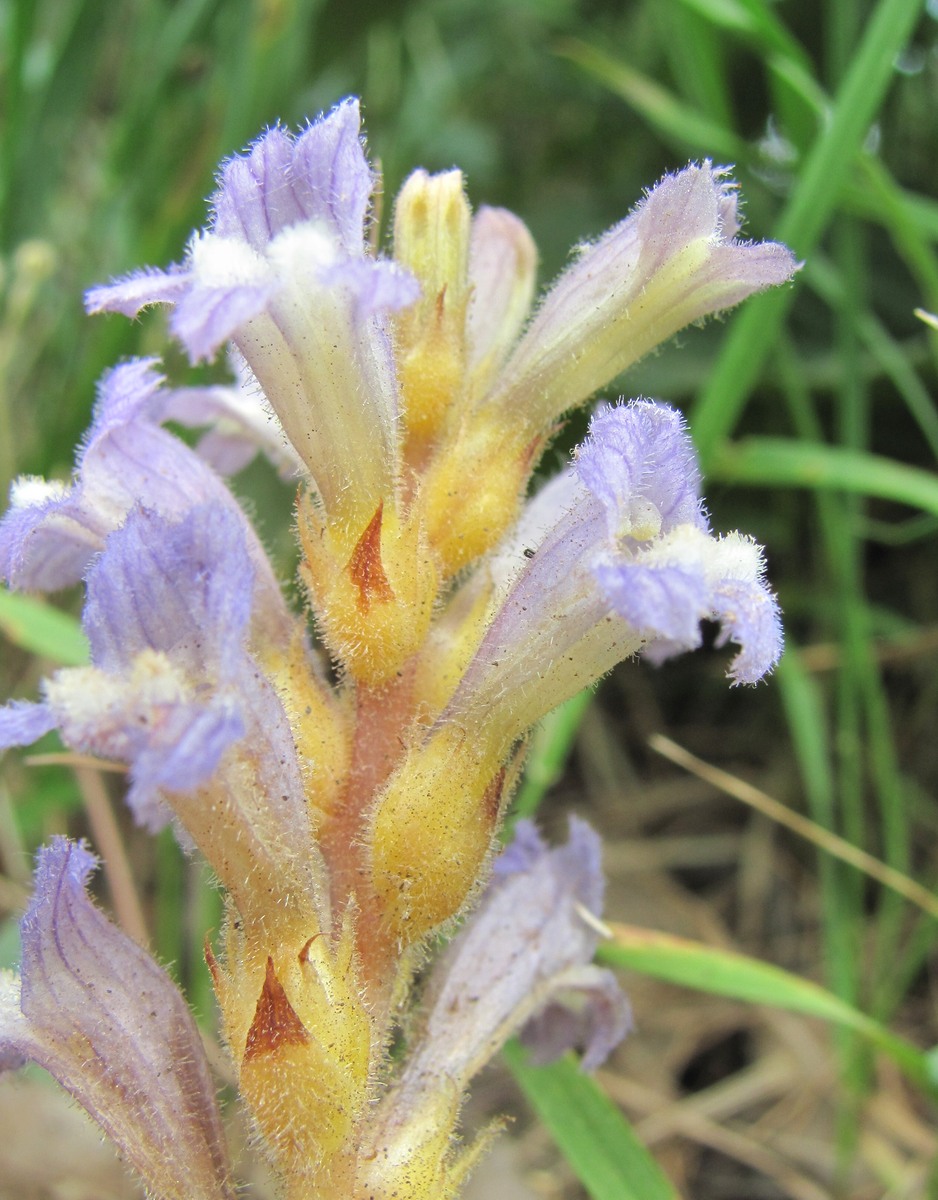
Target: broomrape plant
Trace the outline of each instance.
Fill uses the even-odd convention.
[[[51,590],[84,580],[92,666],[61,670],[43,683],[42,699],[0,709],[0,747],[28,744],[54,728],[71,749],[127,765],[132,814],[154,832],[169,822],[206,857],[227,895],[221,958],[206,952],[241,1099],[289,1200],[432,1200],[455,1195],[492,1132],[461,1145],[459,1114],[470,1079],[517,1030],[543,1060],[577,1045],[590,1069],[626,1034],[629,1009],[613,975],[591,964],[603,894],[598,836],[575,819],[566,845],[550,850],[527,822],[500,856],[496,838],[522,762],[524,733],[551,709],[637,653],[656,661],[700,644],[700,619],[715,619],[738,650],[729,670],[734,682],[757,682],[780,654],[780,622],[758,546],[741,534],[712,535],[701,501],[695,457],[679,413],[646,400],[600,408],[567,470],[526,500],[531,475],[560,418],[677,330],[789,278],[797,265],[783,245],[739,241],[735,188],[708,162],[667,177],[597,243],[584,246],[532,312],[537,253],[524,223],[506,210],[470,211],[459,172],[411,175],[394,204],[393,256],[378,254],[369,208],[378,181],[364,154],[357,101],[349,99],[297,136],[276,127],[222,167],[207,227],[193,236],[183,262],[90,290],[88,310],[134,314],[153,302],[171,305],[169,328],[195,364],[229,348],[237,381],[232,387],[170,388],[153,360],[128,361],[106,374],[70,486],[20,479],[0,531],[0,563],[12,587]],[[22,924],[22,973],[1,977],[0,1066],[39,1062],[94,1116],[156,1197],[197,1200],[235,1195],[215,1091],[194,1023],[169,975],[95,907],[85,890],[96,860],[83,845],[58,837],[40,853],[33,900]],[[223,481],[261,449],[296,485],[302,583],[319,639],[288,606],[258,537]],[[163,427],[168,420],[209,429],[193,450]],[[456,930],[447,947],[427,966],[431,945]],[[403,1028],[404,1053],[388,1053]]]

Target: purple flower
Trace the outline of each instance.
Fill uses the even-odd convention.
[[[266,639],[286,645],[294,635],[294,623],[259,540],[229,490],[203,459],[160,425],[163,420],[179,419],[187,409],[194,424],[212,416],[209,403],[200,389],[165,389],[154,359],[133,360],[108,371],[101,380],[92,423],[77,457],[74,482],[68,486],[32,478],[20,479],[13,485],[11,507],[0,522],[0,572],[14,588],[53,590],[79,582],[95,555],[103,549],[108,535],[121,527],[131,510],[140,504],[172,521],[199,505],[212,504],[226,510],[239,524],[250,558],[255,590],[255,615]]]
[[[192,238],[185,262],[166,271],[145,271],[87,293],[88,311],[119,311],[132,316],[151,303],[173,303],[171,329],[194,361],[211,358],[229,340],[234,342],[315,481],[327,513],[371,517],[382,498],[393,496],[398,480],[399,403],[387,316],[417,299],[417,283],[393,263],[372,257],[365,244],[365,223],[374,180],[360,141],[358,101],[348,100],[296,137],[277,127],[223,166],[208,228]]]
[[[477,718],[501,730],[504,739],[516,737],[558,703],[593,682],[625,657],[640,652],[655,661],[700,645],[703,618],[722,622],[721,643],[732,639],[740,648],[729,669],[734,682],[754,683],[773,667],[782,649],[778,606],[765,583],[761,549],[739,533],[713,538],[701,504],[696,459],[680,413],[663,405],[643,401],[599,411],[572,467],[545,487],[529,504],[513,534],[469,588],[491,587],[490,620],[479,647],[438,724]]]
[[[525,226],[509,212],[491,209],[456,217],[462,181],[454,171],[452,189],[440,177],[412,176],[396,223],[395,250],[422,281],[396,263],[373,256],[364,232],[375,179],[362,149],[358,103],[350,98],[296,137],[277,127],[223,166],[208,227],[193,237],[185,261],[164,271],[146,270],[87,293],[88,310],[136,314],[149,303],[173,304],[170,327],[195,361],[212,357],[227,340],[234,342],[309,472],[328,516],[362,530],[382,502],[390,506],[401,499],[403,449],[417,447],[418,458],[443,429],[458,434],[457,412],[471,412],[478,429],[500,430],[513,452],[546,435],[557,419],[677,330],[790,278],[798,265],[785,246],[740,241],[735,185],[708,162],[665,177],[630,215],[579,255],[548,292],[524,333],[534,288],[535,250]],[[492,453],[488,438],[468,436],[456,459],[470,473]],[[411,321],[391,326],[395,315],[417,303],[422,286],[425,292]],[[444,459],[439,487],[453,492]],[[433,413],[445,393],[450,412]],[[442,326],[431,320],[438,304]]]
[[[31,707],[19,703],[0,710],[0,747],[28,742],[55,726],[70,748],[126,763],[130,769],[128,801],[139,821],[154,829],[166,821],[169,805],[249,913],[252,886],[265,875],[314,911],[322,904],[321,883],[325,873],[311,836],[304,784],[291,729],[279,697],[246,645],[251,620],[254,572],[241,521],[226,508],[202,505],[174,524],[146,510],[136,510],[109,542],[89,573],[83,623],[90,642],[93,667],[62,670],[44,683],[45,702]]]
[[[241,357],[232,352],[230,364],[235,378],[234,384],[172,389],[166,392],[162,409],[162,420],[174,420],[189,428],[209,427],[197,443],[196,450],[199,457],[222,475],[233,475],[249,464],[260,450],[286,482],[306,475],[306,467],[286,436],[279,421]]]
[[[568,843],[549,850],[532,821],[518,821],[512,842],[495,861],[493,877],[477,911],[451,945],[433,976],[441,981],[430,1012],[472,1013],[478,1052],[486,1038],[502,1042],[510,1029],[520,1029],[539,1062],[547,1062],[575,1046],[583,1049],[583,1070],[598,1068],[627,1032],[631,1022],[628,1005],[612,972],[591,965],[599,939],[595,919],[602,915],[604,884],[599,836],[584,822],[571,817]],[[471,1036],[459,1038],[468,1048]]]
[[[57,837],[39,856],[34,896],[22,922],[22,980],[8,973],[0,973],[0,1069],[16,1068],[31,1059],[50,1072],[91,1115],[143,1178],[149,1191],[165,1200],[232,1200],[235,1195],[215,1092],[199,1034],[181,994],[164,971],[91,903],[85,889],[96,860],[82,845]]]
[[[397,1083],[379,1108],[375,1153],[396,1160],[408,1152],[407,1141],[437,1123],[446,1128],[445,1110],[454,1118],[459,1099],[473,1077],[490,1061],[507,1039],[520,1031],[539,1062],[545,1062],[578,1045],[584,1052],[581,1066],[588,1071],[600,1065],[628,1032],[631,1022],[630,1007],[612,972],[591,964],[599,938],[597,927],[602,908],[603,885],[600,837],[583,821],[572,818],[567,845],[548,850],[532,822],[519,821],[513,842],[496,861],[493,876],[480,904],[433,967],[422,997],[423,1016]]]
[[[627,218],[592,244],[581,248],[573,264],[555,281],[506,365],[486,405],[542,429],[685,326],[733,306],[757,291],[786,282],[798,267],[789,249],[777,243],[751,243],[738,240],[739,224],[735,184],[727,178],[727,170],[705,162],[664,177]]]
[[[699,498],[699,478],[693,448],[679,413],[664,406],[640,402],[625,408],[606,408],[593,417],[587,442],[579,448],[574,471],[601,507],[606,526],[606,544],[593,564],[595,576],[610,608],[644,636],[643,654],[655,661],[701,645],[700,620],[720,621],[722,629],[717,645],[732,641],[740,647],[728,670],[734,683],[755,683],[774,667],[782,650],[782,631],[777,603],[765,583],[763,553],[753,540],[734,532],[715,539],[710,533]]]

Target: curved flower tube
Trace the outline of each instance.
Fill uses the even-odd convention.
[[[600,678],[624,657],[640,652],[656,661],[701,645],[700,622],[709,618],[723,623],[722,642],[733,640],[741,647],[728,672],[735,683],[755,683],[774,667],[783,643],[778,605],[765,582],[761,549],[738,534],[713,538],[700,498],[698,465],[681,415],[668,406],[642,401],[601,410],[592,420],[587,440],[579,447],[574,463],[535,500],[502,555],[492,559],[492,573],[501,580],[483,642],[463,673],[459,688],[440,720],[465,719],[476,709],[513,739],[563,699]]]

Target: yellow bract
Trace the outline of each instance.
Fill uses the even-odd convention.
[[[515,518],[527,483],[543,443],[518,423],[509,429],[499,422],[468,424],[455,440],[440,451],[429,469],[424,486],[424,500],[428,515],[430,542],[439,557],[443,577],[449,578],[478,559],[496,544]]]
[[[502,745],[490,746],[476,728],[470,731],[450,722],[409,752],[377,803],[370,834],[373,885],[380,900],[388,931],[403,947],[421,941],[433,930],[459,912],[480,876],[480,871],[491,846],[501,808],[505,778]]]
[[[373,1200],[453,1200],[460,1192],[474,1166],[502,1125],[495,1121],[467,1147],[458,1147],[456,1128],[462,1096],[451,1092],[439,1094],[435,1106],[428,1106],[402,1129],[391,1134],[366,1166],[362,1180],[362,1194]]]
[[[459,170],[433,176],[418,170],[407,179],[398,197],[395,211],[394,242],[396,260],[416,277],[421,286],[421,300],[398,315],[396,325],[398,369],[411,461],[421,461],[458,405],[463,392],[466,363],[466,319],[469,296],[468,261],[471,215]]]
[[[273,939],[269,954],[259,942],[247,939],[230,923],[226,971],[210,958],[227,1038],[239,1070],[239,1086],[278,1169],[290,1181],[295,1195],[343,1194],[343,1186],[354,1179],[354,1159],[350,1157],[353,1131],[367,1108],[369,1075],[374,1056],[370,1020],[360,998],[354,955],[354,935],[350,920],[345,920],[336,945],[329,944],[326,935],[316,935],[302,943]]]
[[[276,659],[265,662],[290,724],[298,759],[303,771],[304,788],[313,832],[320,826],[322,817],[333,810],[349,770],[349,721],[343,705],[315,674],[313,664],[299,633],[288,655],[278,655]]]
[[[402,521],[394,509],[380,506],[353,543],[346,529],[337,531],[327,524],[308,498],[300,503],[299,530],[304,556],[301,572],[310,592],[324,638],[335,659],[356,681],[375,688],[391,678],[421,647],[430,627],[438,586],[437,568],[425,538],[419,504],[412,505],[410,517]]]

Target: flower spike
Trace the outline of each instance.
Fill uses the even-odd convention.
[[[734,683],[753,683],[771,670],[781,650],[781,622],[759,546],[739,533],[711,533],[696,458],[681,414],[651,400],[600,406],[571,464],[529,499],[531,477],[559,419],[676,331],[790,278],[797,264],[784,246],[740,240],[735,184],[708,162],[665,177],[624,220],[578,254],[533,310],[537,249],[523,221],[502,209],[471,209],[460,171],[410,174],[395,204],[388,257],[369,223],[378,179],[365,154],[358,101],[349,99],[296,135],[277,125],[221,166],[208,220],[178,263],[91,289],[87,308],[133,315],[150,303],[170,304],[169,329],[196,364],[227,349],[234,386],[167,387],[151,359],[122,364],[103,378],[93,423],[69,485],[21,479],[0,528],[0,567],[13,587],[53,589],[83,580],[91,666],[55,672],[37,700],[0,708],[0,749],[57,732],[67,747],[124,765],[135,818],[153,830],[168,820],[207,860],[226,894],[220,949],[206,951],[236,1088],[286,1200],[453,1200],[495,1129],[460,1147],[459,1118],[471,1080],[509,1036],[520,1035],[539,1062],[575,1047],[586,1070],[601,1064],[629,1029],[629,1007],[614,975],[594,964],[603,894],[598,835],[574,818],[567,844],[550,850],[529,822],[501,855],[498,840],[534,722],[627,657],[665,658],[701,644],[701,621],[713,620],[738,650],[728,669]],[[93,860],[82,847],[58,840],[43,854],[24,934],[23,979],[0,982],[0,1066],[44,1062],[114,1137],[156,1198],[230,1200],[233,1189],[201,1051],[169,979],[91,905],[84,888]],[[297,488],[295,518],[305,612],[294,615],[258,537],[221,476],[238,471],[259,451]],[[169,423],[207,430],[192,449],[173,436]],[[328,673],[308,642],[311,628],[333,665]]]

